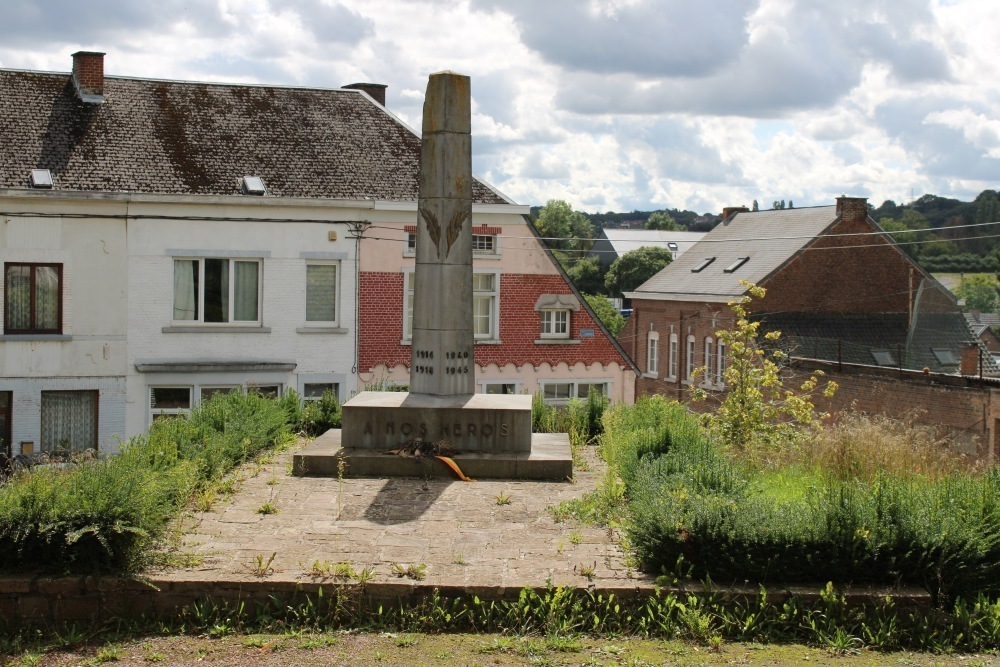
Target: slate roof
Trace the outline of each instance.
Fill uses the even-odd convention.
[[[926,367],[935,373],[958,373],[961,349],[974,344],[983,349],[984,375],[997,375],[1000,371],[989,352],[973,335],[961,313],[923,313],[918,316],[911,330],[907,313],[833,313],[810,312],[771,314],[761,317],[763,330],[781,331],[780,347],[793,356],[855,364],[896,367],[902,362],[902,368],[919,370]],[[955,363],[944,363],[933,350],[949,350]],[[881,364],[875,351],[888,352],[893,363]]]
[[[103,105],[84,104],[77,97],[69,74],[0,69],[0,188],[25,188],[31,168],[50,168],[57,190],[134,192],[171,194],[239,195],[243,175],[262,176],[271,195],[293,197],[417,201],[420,138],[377,103],[356,90],[300,88],[105,77]],[[475,203],[511,203],[478,179],[472,187]]]
[[[837,217],[836,206],[817,207],[749,212],[740,212],[719,224],[700,241],[628,296],[639,298],[654,296],[661,299],[668,295],[683,295],[693,298],[726,301],[745,292],[739,281],[744,280],[758,284],[834,223]],[[723,271],[743,256],[750,258],[734,272]],[[714,257],[714,261],[699,272],[692,272],[703,260]]]

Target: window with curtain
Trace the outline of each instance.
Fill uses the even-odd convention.
[[[89,450],[97,449],[98,391],[41,391],[41,450],[47,452],[64,452],[77,453]]]
[[[62,264],[6,263],[5,268],[5,333],[9,334],[50,333],[62,333]]]
[[[260,281],[261,261],[225,258],[174,259],[174,283],[173,320],[180,322],[211,323],[258,323],[260,319]]]
[[[337,305],[338,265],[334,263],[307,264],[306,297],[306,321],[312,323],[320,323],[332,325],[337,324]]]

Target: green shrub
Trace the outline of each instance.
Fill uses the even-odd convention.
[[[310,436],[318,436],[333,428],[340,428],[342,423],[342,408],[335,393],[327,388],[318,401],[311,401],[306,403],[302,410],[301,422],[303,431]]]
[[[264,449],[288,438],[287,412],[279,402],[249,391],[216,396],[192,411],[188,418],[156,419],[148,435],[138,436],[121,445],[121,454],[93,460],[82,460],[60,467],[41,467],[19,472],[0,490],[0,568],[42,569],[75,572],[136,569],[162,534],[168,522],[186,502],[197,485],[219,477]]]
[[[697,430],[696,419],[678,404],[655,398],[640,400],[634,407],[614,407],[606,413],[602,448],[611,473],[623,481],[629,510],[625,530],[629,541],[647,570],[673,572],[684,562],[694,578],[765,583],[801,583],[823,578],[839,583],[911,584],[925,587],[939,602],[969,596],[979,591],[1000,592],[1000,469],[978,476],[955,473],[938,481],[895,473],[882,473],[871,482],[814,473],[805,469],[787,469],[780,475],[743,464]]]

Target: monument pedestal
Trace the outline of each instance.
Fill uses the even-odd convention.
[[[397,455],[342,446],[343,430],[332,429],[298,452],[293,455],[293,474],[301,476],[334,477],[338,475],[372,477],[456,478],[455,472],[434,457]],[[572,457],[568,434],[556,434],[532,434],[532,450],[528,453],[455,453],[451,457],[467,477],[474,479],[551,480],[572,480]],[[342,473],[339,466],[341,462],[345,465]]]
[[[545,479],[566,479],[572,477],[572,456],[567,434],[531,434],[531,396],[476,394],[453,396],[366,391],[355,396],[343,405],[343,429],[329,431],[292,458],[295,474],[325,476],[339,474],[340,460],[346,464],[345,474],[363,476],[455,476],[443,462],[425,454],[439,451],[455,461],[465,475],[472,478]],[[422,450],[423,456],[412,455],[417,450]]]

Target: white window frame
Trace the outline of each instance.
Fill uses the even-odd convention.
[[[320,401],[325,390],[318,396],[309,397],[306,393],[306,387],[310,385],[321,385],[332,390],[339,402],[340,400],[340,383],[333,381],[307,381],[302,383],[301,401],[303,404],[311,402],[316,402]]]
[[[541,323],[541,338],[546,339],[568,339],[570,334],[571,312],[569,309],[544,309],[540,311]]]
[[[490,331],[485,334],[474,334],[476,342],[499,342],[500,283],[501,274],[499,270],[474,271],[473,286],[473,328],[475,333],[475,324],[477,299],[482,298],[492,299],[489,315],[490,319]],[[413,269],[403,269],[403,287],[402,344],[412,344],[413,309],[415,273]],[[481,275],[492,275],[493,289],[488,292],[475,290],[475,277]]]
[[[656,377],[658,373],[659,351],[659,332],[651,331],[647,333],[647,345],[646,358],[647,364],[646,375]]]
[[[234,391],[242,391],[242,385],[222,384],[215,385],[209,384],[205,384],[203,385],[199,385],[197,389],[197,405],[201,405],[205,398],[203,394],[205,390],[230,390],[227,393]]]
[[[147,386],[147,403],[148,423],[151,425],[157,416],[164,415],[173,416],[189,414],[194,405],[195,387],[191,385],[165,384],[163,385],[157,385]],[[188,393],[188,408],[156,408],[152,406],[153,398],[153,391],[157,389],[185,389]]]
[[[719,340],[717,343],[717,352],[716,375],[715,381],[717,386],[721,389],[725,386],[725,369],[727,361],[726,352],[726,348],[727,346],[725,341]]]
[[[592,385],[603,385],[605,396],[610,396],[612,381],[607,379],[588,379],[582,380],[560,379],[548,379],[539,381],[539,390],[542,394],[543,400],[547,405],[568,405],[571,399],[575,399],[585,400],[587,395],[586,391],[580,396],[581,389],[585,387],[589,388]],[[556,385],[566,385],[568,390],[567,397],[546,398],[546,388]]]
[[[171,264],[173,270],[171,296],[171,321],[174,326],[235,327],[260,327],[262,321],[263,301],[262,297],[264,276],[263,275],[263,260],[259,258],[216,256],[173,256]],[[227,321],[217,322],[205,322],[205,260],[226,260],[229,264],[228,272],[229,280],[228,308]],[[176,299],[173,283],[176,279],[176,263],[182,261],[193,261],[198,263],[198,271],[199,283],[197,295],[197,308],[198,318],[178,320],[172,318]],[[236,288],[235,265],[237,263],[257,264],[257,320],[234,320],[236,305],[235,294]]]
[[[472,248],[474,256],[483,257],[491,257],[499,255],[499,239],[498,235],[492,234],[477,234],[473,233],[472,238]]]
[[[500,274],[500,270],[486,271],[474,271],[473,278],[473,315],[474,323],[473,328],[476,341],[494,341],[499,340]],[[475,322],[478,315],[478,304],[483,299],[489,299],[489,331],[485,333],[475,333]],[[476,276],[492,275],[492,290],[488,291],[475,289],[476,285]]]
[[[686,354],[685,377],[684,382],[689,385],[692,381],[696,367],[696,340],[694,335],[688,335],[686,342]]]
[[[306,268],[305,301],[305,308],[304,319],[306,327],[334,327],[338,326],[341,312],[340,304],[342,271],[340,261],[332,261],[308,260],[305,264]],[[308,277],[309,267],[329,266],[334,268],[334,320],[310,320],[308,314]]]
[[[671,333],[669,337],[668,350],[668,366],[667,371],[668,373],[667,380],[677,380],[678,366],[678,337],[676,333]]]
[[[487,394],[489,386],[506,385],[512,385],[514,389],[513,394],[515,395],[519,393],[521,388],[521,381],[490,380],[479,381],[480,389],[480,393]]]
[[[703,344],[704,362],[703,366],[705,370],[704,376],[701,383],[705,386],[712,386],[715,380],[714,375],[715,349],[714,339],[710,336],[706,336]]]

